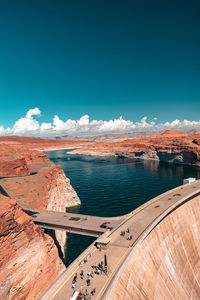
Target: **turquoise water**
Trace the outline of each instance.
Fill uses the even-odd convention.
[[[99,158],[95,157],[69,154],[65,150],[47,152],[48,157],[65,171],[66,176],[69,178],[81,201],[81,207],[70,210],[78,213],[95,215],[100,216],[116,216],[126,214],[152,198],[160,194],[181,184],[184,178],[191,177],[200,178],[200,168],[189,166],[161,163],[154,161],[145,161],[114,158]],[[68,234],[66,253],[66,261],[67,265],[71,263],[94,239],[94,238],[72,234]]]

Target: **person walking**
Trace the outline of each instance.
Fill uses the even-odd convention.
[[[90,281],[89,277],[86,281],[88,287],[89,285],[90,287]]]
[[[76,282],[72,283],[72,289],[75,290],[75,283]]]
[[[84,275],[84,271],[82,269],[80,273],[81,279],[83,279]]]
[[[73,278],[73,282],[76,282],[77,278],[77,274],[76,272]]]
[[[96,289],[94,287],[92,291],[91,290],[91,295],[94,296]]]

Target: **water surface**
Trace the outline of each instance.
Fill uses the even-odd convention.
[[[73,155],[64,150],[46,152],[50,159],[58,165],[64,170],[67,177],[70,178],[72,185],[76,191],[81,201],[81,207],[71,210],[78,213],[100,216],[116,216],[126,214],[156,196],[181,184],[184,178],[191,177],[200,178],[200,168],[191,166],[162,163],[155,161],[148,161],[112,158],[107,158],[78,155]],[[72,234],[68,234],[66,252],[66,261],[67,265],[71,263],[94,239],[94,238]]]

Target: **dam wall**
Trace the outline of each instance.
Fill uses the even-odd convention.
[[[198,196],[180,206],[169,214],[153,229],[142,243],[137,248],[135,246],[115,276],[106,293],[102,299],[117,300],[131,300],[133,299],[146,300],[174,299],[179,300],[200,299],[200,196]]]

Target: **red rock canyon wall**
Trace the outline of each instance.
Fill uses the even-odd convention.
[[[24,299],[29,300],[38,299],[49,285],[53,282],[61,270],[64,266],[58,256],[58,252],[53,240],[50,236],[44,234],[43,230],[33,224],[32,218],[25,214],[17,204],[16,201],[1,195],[0,198],[0,299],[5,300],[15,299],[18,300]]]

